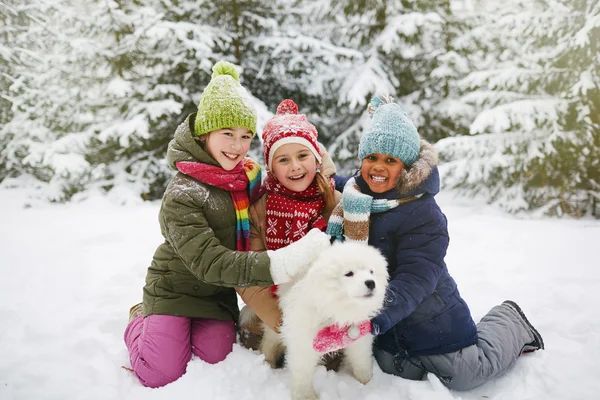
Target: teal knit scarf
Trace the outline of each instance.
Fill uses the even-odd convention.
[[[330,235],[341,241],[346,240],[357,241],[367,243],[368,241],[370,218],[371,213],[377,213],[389,211],[399,205],[416,199],[416,197],[412,197],[388,200],[389,199],[374,199],[372,196],[362,193],[355,181],[355,178],[351,178],[346,184],[343,191],[342,199],[333,210],[329,220],[326,232]]]

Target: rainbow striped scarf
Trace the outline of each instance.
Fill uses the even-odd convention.
[[[179,171],[203,183],[229,191],[231,195],[236,215],[236,239],[237,243],[236,247],[238,251],[249,251],[250,247],[250,231],[249,216],[248,212],[250,204],[256,201],[260,196],[260,188],[262,175],[260,165],[249,158],[246,158],[232,170],[227,171],[219,167],[196,162],[177,162],[176,166]]]

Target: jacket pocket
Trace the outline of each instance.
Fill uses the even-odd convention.
[[[441,306],[444,306],[446,303],[441,296],[437,291],[436,289],[432,294],[433,297],[438,301]]]
[[[431,295],[427,296],[419,306],[404,321],[404,325],[408,327],[409,326],[429,320],[429,322],[445,312],[446,302],[436,290]]]
[[[192,275],[175,273],[171,275],[170,279],[173,287],[174,292],[195,297],[208,297],[215,296],[219,292],[221,288],[215,285],[209,284],[199,280]]]

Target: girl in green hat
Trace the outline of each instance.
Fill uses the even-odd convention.
[[[130,312],[130,321],[124,334],[133,370],[145,387],[160,387],[174,381],[184,374],[192,353],[209,363],[219,363],[229,354],[236,339],[235,325],[239,312],[234,287],[265,286],[286,282],[305,269],[320,250],[329,246],[329,236],[316,229],[294,244],[284,248],[262,253],[248,252],[250,231],[248,213],[249,204],[257,198],[261,180],[260,166],[246,156],[256,129],[256,113],[250,96],[240,84],[238,73],[231,63],[221,61],[215,64],[211,81],[202,94],[197,113],[190,115],[177,129],[168,149],[168,164],[178,172],[171,180],[164,194],[159,216],[161,232],[165,240],[156,250],[146,276],[142,304],[134,306]]]

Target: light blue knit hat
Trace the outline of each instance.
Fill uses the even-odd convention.
[[[377,153],[390,155],[402,160],[407,167],[410,167],[414,162],[418,160],[420,151],[420,138],[415,125],[411,119],[399,105],[393,102],[392,96],[378,96],[372,98],[368,106],[368,111],[371,116],[371,124],[361,137],[359,145],[359,154],[360,160],[371,154]]]

